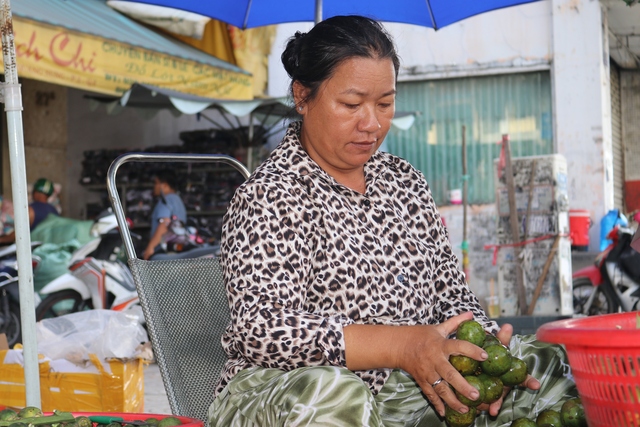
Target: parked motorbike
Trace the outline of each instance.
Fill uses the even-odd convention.
[[[609,233],[606,238],[613,241],[605,250],[598,254],[593,265],[577,271],[573,274],[573,290],[574,310],[575,314],[588,315],[597,315],[622,311],[626,312],[640,310],[640,253],[634,250],[630,245],[634,232],[632,228],[616,226]]]
[[[82,246],[73,253],[68,267],[69,271],[50,282],[40,290],[40,295],[46,295],[36,307],[36,321],[43,319],[95,308],[123,311],[128,310],[142,318],[136,289],[129,269],[119,258],[122,244],[115,216],[110,209],[99,214],[89,232],[96,238]]]
[[[10,347],[17,343],[21,342],[21,322],[19,292],[18,275],[17,268],[16,245],[13,244],[0,249],[0,332],[5,334]],[[32,267],[35,271],[40,261],[37,256],[32,256]],[[41,243],[33,242],[32,249],[38,246]]]
[[[155,249],[154,253],[151,257],[150,260],[172,259],[195,258],[206,256],[214,256],[218,254],[220,246],[211,244],[213,237],[209,230],[199,227],[194,218],[188,218],[186,224],[176,217],[178,216],[173,216],[169,225],[167,233],[162,237],[162,241]]]
[[[110,209],[101,214],[92,226],[91,233],[97,238],[79,248],[72,256],[69,266],[69,272],[58,277],[43,287],[39,293],[47,296],[36,307],[36,321],[66,314],[95,308],[128,311],[138,316],[142,324],[143,318],[135,285],[129,268],[120,258],[122,242],[114,213]],[[213,256],[217,251],[216,247],[198,245],[199,241],[194,241],[180,248],[181,252],[170,252],[174,247],[164,246],[165,252],[154,255],[151,259],[171,259]],[[140,240],[140,236],[132,234],[136,238]]]

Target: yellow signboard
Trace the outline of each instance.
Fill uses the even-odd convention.
[[[70,31],[65,29],[14,17],[13,21],[18,71],[19,76],[110,95],[122,95],[134,83],[142,83],[208,98],[241,100],[252,99],[252,77],[248,75],[119,42]]]

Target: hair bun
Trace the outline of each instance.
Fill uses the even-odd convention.
[[[303,43],[307,33],[303,33],[297,30],[294,36],[290,37],[288,41],[285,49],[282,54],[281,58],[285,69],[291,78],[295,79],[299,65],[299,61],[302,43]]]
[[[307,35],[307,33],[303,33],[299,31],[296,31],[295,36],[294,43],[294,47],[295,63],[296,69],[299,65],[299,62],[303,44]]]

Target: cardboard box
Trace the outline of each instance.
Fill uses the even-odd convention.
[[[43,411],[57,410],[75,412],[104,412],[137,413],[143,412],[144,394],[143,359],[99,361],[94,355],[84,372],[72,372],[56,371],[51,367],[52,361],[40,355],[39,371],[40,375],[41,405]],[[21,363],[5,363],[6,359],[15,361],[17,355],[9,353],[22,350],[0,350],[0,405],[12,407],[26,407],[24,377],[24,369]]]
[[[0,350],[9,350],[8,341],[6,337],[6,334],[2,333],[1,335],[0,333]]]

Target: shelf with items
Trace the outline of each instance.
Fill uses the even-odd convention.
[[[119,169],[117,186],[126,215],[132,220],[136,229],[149,228],[151,214],[156,202],[153,196],[153,176],[158,169],[175,168],[180,181],[177,190],[185,205],[188,214],[198,226],[208,231],[214,238],[219,238],[224,214],[236,188],[245,180],[234,168],[220,164],[183,164],[178,168],[168,163],[127,163]],[[152,152],[177,153],[211,153],[231,155],[237,142],[227,134],[208,131],[194,131],[180,134],[185,144],[181,145],[151,147],[143,151]],[[82,175],[80,182],[88,190],[98,192],[102,195],[100,206],[92,206],[91,213],[111,206],[106,191],[106,177],[109,166],[116,157],[131,150],[90,150],[85,152]],[[90,210],[87,205],[88,219]]]
[[[245,180],[239,173],[231,169],[212,168],[208,171],[204,169],[199,170],[197,175],[188,174],[186,169],[177,172],[182,180],[178,189],[178,193],[186,207],[188,216],[193,217],[198,226],[207,230],[217,239],[220,234],[222,217],[235,190]],[[153,195],[153,185],[149,183],[117,183],[118,190],[126,216],[133,221],[134,229],[146,228],[150,227],[150,217],[156,201]],[[90,190],[106,194],[106,186],[95,184],[85,187]],[[105,196],[103,210],[110,206],[108,199]]]

